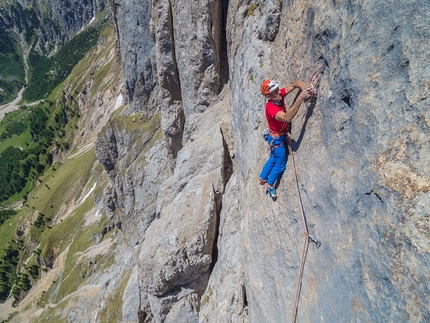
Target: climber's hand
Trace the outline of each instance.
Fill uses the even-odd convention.
[[[303,90],[299,97],[303,100],[305,100],[309,99],[312,95],[312,90],[313,90],[311,85],[308,85],[304,91]]]
[[[310,88],[311,86],[311,92],[310,90],[311,97],[317,97],[318,93],[317,89],[313,84],[309,84]]]

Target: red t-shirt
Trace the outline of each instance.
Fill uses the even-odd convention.
[[[269,101],[266,103],[266,116],[268,124],[269,129],[273,131],[274,132],[283,133],[281,132],[286,132],[288,128],[288,123],[276,120],[275,117],[277,113],[281,111],[286,112],[285,104],[284,99],[287,93],[285,88],[280,89],[280,91],[282,98],[282,99],[279,106],[273,102]]]

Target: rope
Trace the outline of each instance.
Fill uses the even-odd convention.
[[[292,159],[293,168],[296,184],[298,195],[299,202],[303,225],[304,231],[304,240],[299,270],[297,280],[295,293],[294,304],[292,319],[292,323],[296,323],[298,308],[298,304],[300,296],[301,285],[304,268],[304,265],[308,247],[310,241],[316,244],[317,249],[320,247],[321,243],[312,236],[309,233],[305,216],[303,204],[300,191],[296,168],[295,164],[294,155],[292,149],[292,141],[291,136],[289,132],[287,132],[288,143],[290,155]],[[315,98],[319,85],[320,81],[320,77],[323,73],[327,63],[323,63],[318,69],[315,73],[313,73],[308,84],[312,86],[313,95]],[[307,108],[309,109],[309,105]]]
[[[315,242],[317,249],[320,247],[321,243],[312,236],[309,233],[305,216],[303,204],[301,196],[295,163],[294,157],[292,149],[292,142],[290,133],[287,133],[289,150],[292,161],[298,195],[304,231],[304,236],[305,236],[303,245],[301,259],[298,274],[294,302],[293,315],[292,319],[292,323],[295,323],[296,321],[298,309],[298,304],[300,296],[301,283],[303,274],[305,260],[307,252],[309,241]]]
[[[300,192],[297,174],[294,157],[292,149],[292,142],[290,133],[287,133],[289,150],[292,161],[296,184],[297,188],[300,207],[303,224],[305,237],[303,246],[301,259],[300,266],[297,279],[294,303],[292,322],[295,323],[298,309],[299,293],[304,266],[304,260],[309,239],[309,233],[304,213],[304,210]]]

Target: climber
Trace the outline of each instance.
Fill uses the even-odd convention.
[[[312,95],[312,87],[307,85],[302,80],[297,80],[284,88],[279,89],[279,84],[273,80],[265,80],[261,86],[261,93],[268,99],[265,112],[268,124],[269,131],[266,137],[270,150],[270,156],[263,168],[260,175],[260,185],[266,185],[267,191],[274,200],[277,197],[274,185],[279,176],[283,173],[286,168],[286,150],[284,144],[286,140],[286,135],[289,131],[289,124],[299,110],[301,103]],[[295,89],[299,89],[302,91],[290,108],[286,111],[284,99],[286,95]]]

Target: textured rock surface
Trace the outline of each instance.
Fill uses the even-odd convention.
[[[278,199],[274,202],[258,183],[259,172],[268,156],[260,133],[266,126],[259,86],[265,78],[275,78],[284,86],[297,79],[308,81],[313,71],[325,61],[328,65],[322,78],[318,99],[306,109],[304,104],[292,125],[293,147],[301,196],[309,230],[323,245],[318,249],[311,243],[307,251],[296,322],[426,322],[430,320],[430,309],[428,304],[430,184],[429,103],[429,2],[424,0],[387,2],[291,1],[135,1],[112,2],[124,70],[126,99],[129,104],[115,112],[98,136],[95,151],[110,180],[103,194],[97,196],[96,205],[108,215],[111,226],[118,227],[114,272],[105,281],[102,289],[106,294],[118,292],[118,281],[123,283],[122,322],[287,322],[291,320],[304,236],[297,192],[290,155],[278,188]],[[70,310],[70,321],[80,318]],[[294,97],[291,93],[286,104],[292,104]]]
[[[160,88],[162,123],[163,131],[170,158],[175,159],[182,145],[183,128],[187,118],[197,112],[203,112],[209,105],[214,103],[223,83],[222,76],[227,72],[221,70],[225,65],[225,51],[223,33],[223,5],[221,1],[177,1],[162,0],[153,2],[152,13],[153,32],[155,40],[157,63],[157,71]]]
[[[229,195],[223,196],[223,208],[220,217],[219,231],[217,251],[217,262],[214,267],[209,280],[205,293],[201,299],[201,309],[199,315],[199,322],[247,322],[247,302],[245,286],[243,255],[241,245],[243,226],[243,218],[238,200],[228,196],[238,196],[240,193],[237,177],[233,175],[226,188]]]
[[[50,0],[47,8],[50,8],[52,11],[52,17],[58,18],[58,23],[64,30],[68,32],[69,36],[77,33],[91,21],[97,14],[99,12],[103,11],[107,2],[103,0],[75,1],[77,2],[60,1]]]
[[[160,322],[285,322],[291,319],[303,239],[301,218],[290,159],[278,189],[279,199],[274,203],[256,183],[266,155],[260,132],[266,127],[262,109],[265,103],[259,92],[259,85],[264,78],[275,78],[285,85],[297,79],[308,80],[312,72],[324,61],[329,64],[322,79],[319,96],[307,115],[303,106],[294,122],[292,130],[301,193],[310,232],[322,242],[322,247],[309,246],[303,278],[297,322],[425,321],[429,319],[428,286],[424,283],[428,273],[429,155],[427,110],[430,72],[426,63],[428,28],[428,3],[421,1],[384,3],[295,2],[269,1],[252,4],[247,1],[209,2],[153,1],[151,29],[154,35],[162,128],[174,173],[161,187],[157,202],[157,217],[148,228],[141,246],[138,269],[141,292],[140,320]],[[234,142],[235,171],[230,183],[224,188],[221,157],[221,136],[217,130],[209,136],[205,131],[217,126],[206,126],[202,120],[213,121],[212,102],[216,101],[224,70],[228,69],[231,94],[231,126]],[[224,38],[226,43],[228,62],[222,62]],[[213,201],[218,187],[218,194],[225,193],[220,204]],[[227,17],[225,33],[223,17]]]
[[[135,115],[118,117],[110,121],[100,134],[95,144],[96,153],[100,161],[107,171],[112,183],[106,187],[104,202],[100,203],[114,220],[126,233],[125,238],[132,247],[142,240],[146,229],[155,217],[156,203],[159,187],[170,174],[167,169],[167,162],[161,142],[157,138],[161,137],[159,116],[155,115],[152,119],[147,119],[140,113]]]
[[[301,110],[293,125],[292,133],[301,192],[310,230],[323,243],[320,249],[310,246],[305,268],[297,322],[380,321],[408,321],[421,322],[429,320],[429,308],[426,300],[429,290],[424,281],[427,275],[429,242],[423,233],[428,231],[429,200],[428,196],[429,144],[425,138],[428,133],[428,67],[423,66],[428,45],[423,39],[429,35],[429,28],[424,26],[429,16],[420,9],[429,5],[418,0],[412,4],[396,1],[383,6],[375,3],[338,3],[316,2],[311,5],[297,2],[283,6],[278,32],[273,42],[259,41],[261,24],[270,4],[260,6],[244,18],[249,6],[230,2],[229,6],[237,6],[236,15],[229,15],[228,39],[237,41],[229,49],[231,75],[232,101],[238,111],[232,111],[237,170],[242,189],[241,204],[244,215],[244,233],[245,277],[250,322],[283,322],[291,319],[296,280],[303,240],[301,220],[290,159],[280,184],[278,201],[274,204],[255,184],[265,157],[259,133],[265,126],[261,116],[262,98],[257,96],[259,82],[266,77],[274,77],[284,84],[298,78],[307,80],[322,58],[329,64],[321,83],[320,95],[310,117],[303,119],[305,109]],[[249,195],[260,203],[249,203]]]
[[[232,168],[230,153],[227,147],[228,136],[224,137],[222,126],[229,122],[229,105],[219,104],[200,116],[194,121],[200,125],[179,153],[173,177],[164,183],[161,189],[162,194],[159,199],[157,217],[146,232],[139,259],[139,270],[141,290],[149,294],[150,306],[156,321],[175,322],[197,321],[201,295],[205,290],[211,269],[215,263],[218,232],[219,213],[221,209],[221,196],[225,189],[225,184],[231,176]],[[210,145],[207,138],[211,138]]]
[[[149,110],[154,104],[148,104],[151,99],[151,93],[153,101],[157,93],[153,91],[156,85],[155,48],[153,39],[150,33],[150,21],[151,17],[150,12],[151,9],[148,1],[123,1],[112,1],[111,5],[118,34],[121,54],[126,82],[124,87],[126,98],[126,103],[130,103],[131,111]]]

